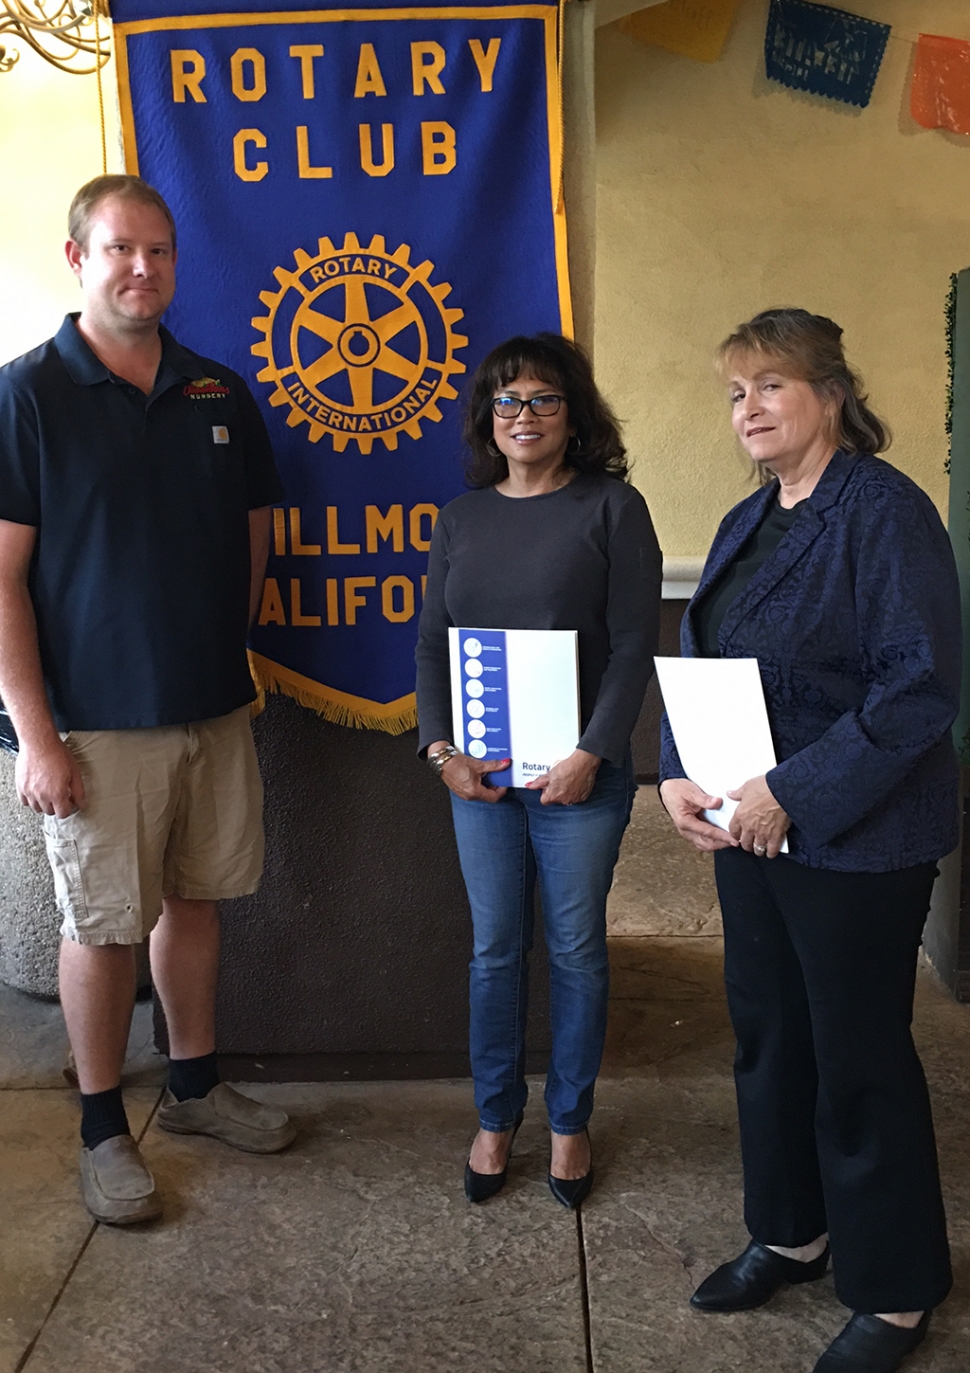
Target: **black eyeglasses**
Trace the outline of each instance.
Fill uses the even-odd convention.
[[[525,406],[529,407],[532,413],[537,416],[552,416],[558,412],[565,397],[553,394],[535,395],[526,401],[513,396],[499,396],[492,399],[491,408],[496,416],[503,419],[510,419],[518,417]]]

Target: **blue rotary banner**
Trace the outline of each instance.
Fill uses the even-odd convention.
[[[802,90],[862,107],[868,105],[890,33],[890,26],[832,7],[803,0],[771,0],[765,42],[766,75],[792,89]]]
[[[439,508],[463,490],[459,399],[464,378],[492,346],[515,333],[571,329],[561,177],[558,11],[556,4],[334,8],[193,0],[112,0],[127,165],[161,190],[173,209],[179,233],[178,292],[165,322],[188,346],[241,372],[264,409],[286,493],[275,519],[266,587],[250,650],[262,684],[286,692],[338,722],[399,732],[414,723],[414,649],[430,536]]]

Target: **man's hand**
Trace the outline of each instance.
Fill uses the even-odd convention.
[[[730,823],[730,832],[745,850],[759,856],[776,857],[791,822],[787,814],[776,800],[763,775],[749,780],[736,790],[728,792],[729,798],[740,802]]]
[[[592,791],[601,759],[581,749],[576,749],[566,758],[557,763],[546,773],[526,784],[527,789],[542,790],[541,804],[545,805],[552,804],[573,805],[585,801]]]
[[[702,814],[703,810],[719,810],[723,803],[722,798],[709,795],[689,779],[667,779],[660,787],[661,800],[679,834],[690,842],[702,852],[713,852],[720,849],[738,846],[738,840],[725,830],[706,821]]]
[[[74,754],[55,734],[52,739],[43,745],[21,743],[15,771],[17,791],[22,804],[37,812],[64,819],[83,807],[85,796],[83,781]]]
[[[40,813],[66,818],[84,803],[84,790],[75,758],[58,736],[48,703],[39,653],[36,622],[28,584],[37,528],[0,519],[0,694],[16,730],[20,748],[15,775],[20,802]]]

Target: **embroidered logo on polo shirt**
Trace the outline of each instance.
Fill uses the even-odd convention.
[[[230,395],[230,389],[221,383],[219,379],[208,377],[203,377],[185,385],[183,389],[183,395],[197,400],[208,399],[221,399]]]

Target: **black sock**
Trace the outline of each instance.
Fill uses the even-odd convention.
[[[179,1102],[192,1098],[204,1098],[220,1081],[217,1063],[216,1052],[185,1060],[169,1059],[169,1089]]]
[[[123,1102],[121,1086],[101,1092],[90,1094],[81,1093],[82,1114],[81,1129],[82,1141],[87,1149],[92,1150],[109,1138],[131,1133]]]

